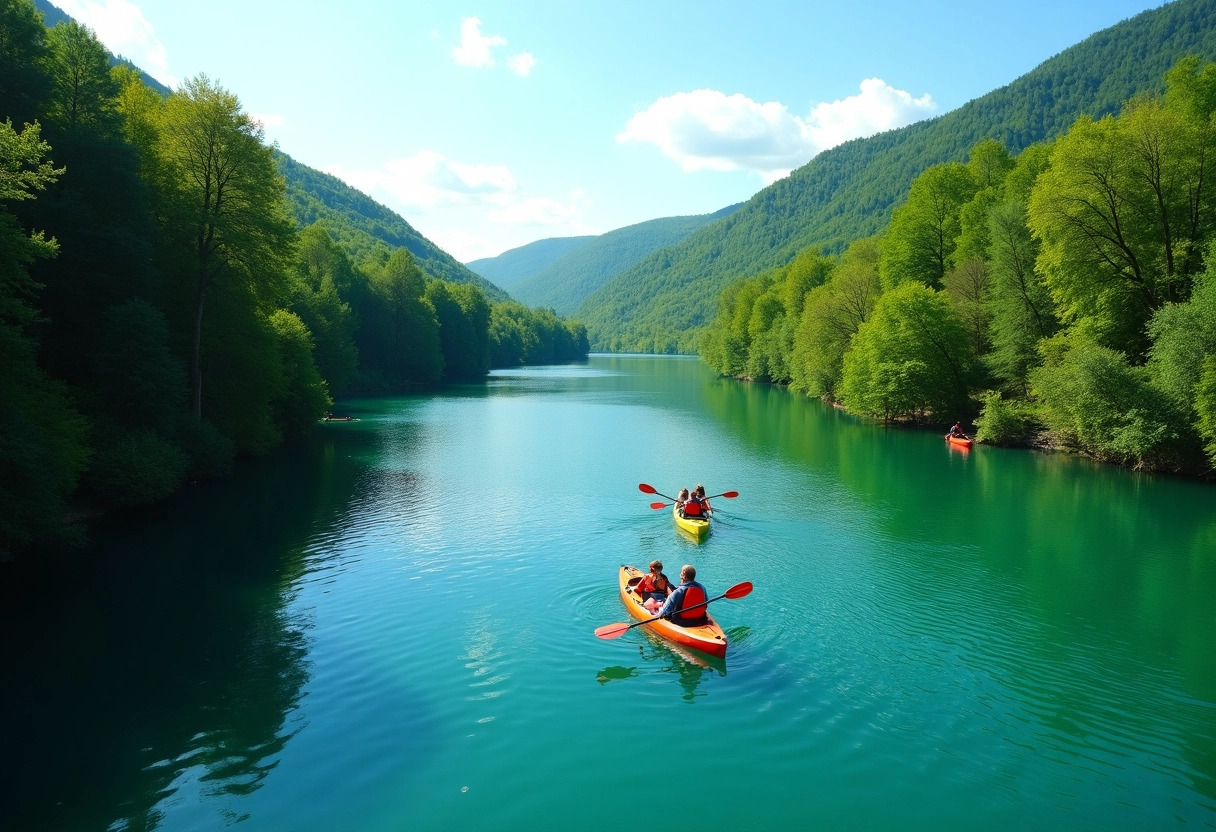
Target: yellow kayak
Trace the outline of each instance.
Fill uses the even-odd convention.
[[[699,539],[708,534],[710,526],[710,520],[702,518],[692,518],[684,517],[678,506],[673,506],[673,517],[677,526],[695,538]]]

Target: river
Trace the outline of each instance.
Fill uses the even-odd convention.
[[[1127,471],[1072,457],[984,447],[952,451],[937,434],[874,426],[781,389],[717,379],[699,360],[595,355],[584,365],[497,371],[485,382],[430,395],[342,401],[337,409],[360,420],[319,425],[311,438],[161,505],[101,524],[75,568],[7,588],[1,617],[6,830],[455,830],[620,829],[635,823],[712,829],[1216,829],[1216,487]],[[595,639],[595,627],[628,619],[615,589],[617,566],[659,558],[670,575],[692,562],[712,596],[751,580],[752,594],[713,605],[732,642],[724,663],[679,653],[635,627],[617,641]],[[651,510],[640,481],[668,494],[701,481],[720,498],[713,533],[700,545],[677,533],[668,512]]]

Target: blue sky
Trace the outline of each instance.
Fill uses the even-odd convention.
[[[543,238],[598,233],[656,217],[706,213],[748,198],[765,185],[841,141],[945,113],[1028,72],[1044,60],[1093,33],[1160,3],[1130,0],[1027,0],[1012,4],[928,2],[643,2],[394,2],[390,0],[206,0],[51,0],[94,29],[106,44],[171,85],[203,71],[235,93],[265,124],[267,136],[299,161],[339,176],[400,213],[417,229],[464,262]]]

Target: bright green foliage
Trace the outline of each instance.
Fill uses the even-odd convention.
[[[282,388],[271,402],[276,424],[287,437],[304,434],[328,411],[332,403],[326,384],[314,362],[312,337],[307,327],[299,317],[286,310],[278,310],[269,317],[269,325],[276,338],[283,379]]]
[[[1000,189],[996,187],[988,187],[978,191],[973,198],[962,206],[959,213],[959,223],[960,231],[953,256],[953,263],[961,264],[969,260],[987,258],[990,242],[989,213],[992,207],[1000,201]]]
[[[1045,284],[1034,270],[1038,249],[1026,225],[1024,203],[1016,196],[990,210],[989,280],[986,307],[991,319],[988,331],[992,349],[983,358],[992,373],[1011,392],[1026,394],[1028,372],[1041,361],[1037,346],[1040,340],[1054,334],[1058,327],[1054,304]]]
[[[47,39],[50,54],[49,67],[53,85],[48,110],[49,118],[68,131],[84,126],[107,131],[115,129],[117,125],[116,99],[119,87],[116,78],[111,76],[108,52],[88,28],[73,21],[59,24],[48,32]]]
[[[980,414],[976,419],[977,432],[975,440],[982,443],[997,445],[1014,445],[1023,443],[1031,434],[1034,424],[1034,420],[1024,403],[1007,400],[997,391],[990,391],[979,396],[982,406]]]
[[[884,287],[889,289],[913,281],[935,288],[941,286],[944,277],[953,262],[953,256],[961,230],[960,215],[962,206],[973,198],[977,189],[971,170],[959,163],[933,165],[914,180],[905,203],[893,212],[891,223],[885,235],[880,273]]]
[[[439,324],[440,348],[443,356],[445,380],[458,380],[478,378],[485,375],[490,365],[489,335],[490,307],[483,293],[471,284],[449,284],[433,280],[426,286],[426,297],[434,308]]]
[[[1197,278],[1193,295],[1187,303],[1169,304],[1157,311],[1149,325],[1149,334],[1152,340],[1149,367],[1155,385],[1171,397],[1184,412],[1191,412],[1206,358],[1216,355],[1216,268],[1211,267]]]
[[[999,188],[1015,164],[1013,158],[1003,143],[987,137],[978,143],[971,149],[967,165],[977,189]]]
[[[1198,415],[1198,430],[1205,443],[1205,451],[1211,464],[1216,467],[1216,355],[1210,355],[1204,361],[1199,383],[1196,391],[1195,408]]]
[[[867,238],[853,243],[841,258],[841,262],[824,285],[811,289],[805,297],[803,311],[795,334],[790,369],[790,388],[815,396],[834,396],[840,383],[844,356],[857,330],[869,318],[881,292],[879,277],[881,246],[879,238]]]
[[[723,374],[786,384],[791,379],[789,359],[793,351],[795,335],[808,292],[823,284],[834,267],[834,260],[823,256],[819,251],[811,249],[800,253],[789,265],[754,278],[740,281],[723,293],[718,317],[702,338],[702,355],[708,363]]]
[[[1123,354],[1102,346],[1083,336],[1062,334],[1044,343],[1046,362],[1033,371],[1030,378],[1034,394],[1042,406],[1040,414],[1047,426],[1056,434],[1096,457],[1144,468],[1173,467],[1187,441],[1185,417],[1151,385],[1148,370],[1130,365]]]
[[[1102,343],[1140,359],[1148,346],[1144,327],[1154,311],[1166,303],[1187,299],[1191,282],[1201,266],[1201,251],[1216,216],[1212,178],[1216,173],[1216,132],[1205,122],[1201,124],[1153,99],[1132,100],[1121,116],[1094,121],[1082,118],[1056,145],[1050,168],[1038,178],[1029,202],[1029,226],[1042,245],[1038,266],[1059,306],[1061,317],[1070,323],[1088,318],[1087,327]]]
[[[969,385],[974,374],[967,330],[946,295],[912,281],[882,295],[875,306],[871,318],[859,328],[845,357],[840,394],[841,402],[853,412],[887,419],[898,418],[922,419],[931,414],[942,421],[968,409]]]

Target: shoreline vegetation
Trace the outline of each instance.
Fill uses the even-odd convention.
[[[1096,120],[1081,116],[1064,135],[1013,155],[991,138],[974,145],[966,163],[934,164],[917,177],[884,233],[852,242],[839,258],[812,246],[801,250],[787,265],[731,283],[721,294],[717,316],[700,337],[700,356],[722,376],[780,384],[881,421],[946,426],[958,419],[973,420],[981,443],[1066,450],[1135,469],[1211,478],[1216,459],[1216,76],[1216,65],[1186,56],[1167,75],[1164,95],[1137,95],[1119,113]]]
[[[335,240],[361,239],[331,218],[306,223],[259,123],[244,110],[237,96],[201,73],[167,95],[145,84],[138,71],[113,59],[91,30],[68,19],[48,29],[32,0],[11,0],[0,6],[5,48],[0,51],[0,419],[0,561],[81,543],[82,519],[161,501],[186,484],[226,475],[238,458],[261,455],[313,428],[333,407],[333,395],[350,391],[381,393],[484,378],[490,368],[569,362],[588,355],[587,329],[547,309],[530,309],[501,295],[496,287],[440,279],[403,246],[365,245],[354,253]],[[454,263],[441,275],[481,279]]]

